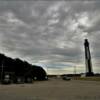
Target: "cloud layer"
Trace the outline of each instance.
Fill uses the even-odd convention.
[[[12,0],[8,1],[4,0],[6,1],[0,1],[0,52],[14,58],[18,57],[24,60],[26,60],[33,64],[35,64],[42,65],[45,69],[47,66],[48,73],[72,73],[73,71],[73,67],[77,65],[77,72],[84,72],[85,70],[84,51],[84,47],[83,43],[85,38],[88,38],[90,42],[91,51],[93,59],[92,58],[93,64],[93,68],[95,72],[99,72],[100,70],[99,66],[100,52],[100,2],[98,1],[70,1],[45,1],[47,0],[41,1],[24,1],[26,0],[18,1],[16,0],[12,1]],[[52,69],[56,69],[56,71],[54,70]]]

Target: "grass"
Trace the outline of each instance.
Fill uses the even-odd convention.
[[[74,77],[74,80],[80,80],[93,81],[100,81],[100,77]]]

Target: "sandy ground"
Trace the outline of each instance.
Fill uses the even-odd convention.
[[[59,79],[51,79],[47,81],[35,82],[32,84],[18,84],[4,85],[0,85],[0,100],[100,100],[100,82],[90,81],[82,81],[76,80],[66,81]]]

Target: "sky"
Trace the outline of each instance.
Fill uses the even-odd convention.
[[[84,46],[84,38],[88,38],[90,45],[92,60],[93,71],[96,73],[100,73],[100,18],[100,1],[96,0],[90,0],[92,1],[86,0],[81,1],[79,0],[70,0],[72,1],[64,0],[50,0],[52,1],[46,0],[0,0],[0,53],[3,53],[8,56],[14,58],[19,58],[23,60],[25,60],[34,65],[39,65],[43,67],[47,72],[49,74],[63,74],[74,73],[76,69],[76,73],[84,73],[86,69],[85,67]]]

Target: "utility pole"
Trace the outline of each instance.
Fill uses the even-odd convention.
[[[74,66],[74,75],[76,75],[76,66]]]
[[[3,69],[4,65],[3,67],[3,62],[2,60],[1,71],[1,82],[3,81],[3,77],[4,67]]]

